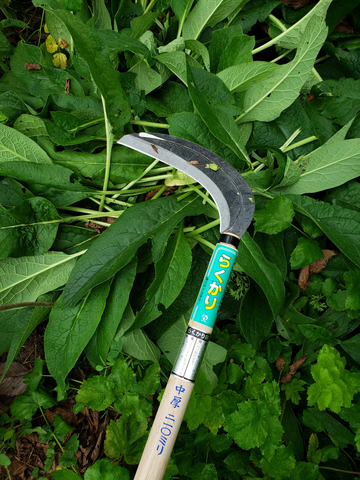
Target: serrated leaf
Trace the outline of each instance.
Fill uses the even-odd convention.
[[[264,473],[270,475],[276,480],[282,480],[289,477],[291,473],[295,466],[296,461],[294,457],[293,451],[291,446],[281,445],[276,451],[274,456],[269,460],[263,458],[260,463],[262,469]]]
[[[295,99],[297,98],[301,88],[308,78],[317,55],[327,35],[327,28],[324,28],[324,23],[320,24],[316,18],[312,18],[308,23],[303,36],[302,37],[294,59],[280,70],[253,87],[247,90],[243,106],[244,113],[239,116],[236,121],[245,122],[256,120],[259,121],[270,121],[276,119],[283,110],[292,104]]]
[[[281,386],[281,390],[285,392],[287,401],[288,400],[289,400],[296,405],[298,405],[301,398],[299,392],[304,391],[306,390],[302,387],[307,384],[306,383],[306,382],[297,378],[293,378],[290,382],[286,383]]]
[[[130,475],[129,471],[125,468],[120,466],[117,462],[112,462],[107,458],[103,458],[98,460],[91,466],[86,470],[84,477],[85,480],[97,480],[101,478],[103,480],[116,480],[114,479],[128,480],[130,479]]]
[[[176,195],[151,201],[139,203],[128,209],[95,241],[73,271],[64,293],[64,305],[73,305],[90,289],[108,279],[112,276],[130,261],[136,253],[137,249],[151,237],[153,241],[153,258],[157,262],[162,253],[168,237],[177,223],[186,215],[198,215],[207,209],[198,198],[191,198],[178,202]]]
[[[254,216],[255,220],[255,227],[257,231],[269,234],[276,234],[284,230],[289,227],[295,214],[291,200],[286,197],[278,196],[268,201],[264,209],[256,211]]]
[[[55,405],[56,403],[55,399],[49,395],[49,393],[45,389],[41,388],[32,393],[31,391],[30,395],[25,395],[15,398],[11,405],[11,413],[18,419],[24,420],[23,419],[28,420],[32,418],[39,407],[46,409],[51,407]]]
[[[297,245],[293,251],[291,255],[290,260],[291,268],[294,270],[304,267],[310,264],[323,257],[323,253],[317,241],[307,238],[303,237],[299,237]]]
[[[80,303],[71,308],[65,308],[62,295],[57,301],[51,312],[48,325],[44,336],[46,361],[49,371],[56,380],[60,388],[59,394],[65,390],[65,378],[74,366],[80,355],[94,333],[100,320],[105,306],[106,298],[109,292],[109,286],[107,282],[98,286],[89,292]]]
[[[105,448],[105,453],[110,458],[118,458],[123,457],[127,464],[133,465],[139,463],[140,458],[147,438],[146,432],[147,428],[147,421],[145,419],[140,422],[136,420],[135,415],[134,414],[128,417],[120,417],[115,423],[112,419],[106,431]]]
[[[349,408],[353,397],[356,392],[360,391],[360,374],[351,372],[345,369],[346,361],[344,357],[340,357],[339,352],[334,348],[325,344],[319,353],[317,363],[311,367],[311,373],[315,381],[308,389],[308,405],[312,406],[316,404],[320,410],[324,410],[328,408],[335,413],[339,413],[342,406]]]
[[[21,257],[17,259],[7,258],[0,261],[0,300],[2,304],[35,301],[42,294],[53,290],[65,284],[69,277],[70,273],[76,262],[76,258],[84,253],[83,251],[72,255],[66,255],[60,252],[52,252],[42,255],[26,257]]]
[[[91,409],[95,410],[100,411],[104,410],[110,406],[116,398],[114,393],[111,388],[111,384],[108,378],[101,376],[95,376],[85,380],[82,384],[80,389],[76,397],[77,402],[82,402]]]

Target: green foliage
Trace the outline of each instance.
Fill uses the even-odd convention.
[[[271,480],[341,478],[349,471],[359,471],[360,433],[359,395],[360,325],[360,235],[359,140],[360,136],[359,2],[321,0],[296,10],[276,0],[125,1],[33,0],[63,58],[66,69],[56,68],[40,25],[35,37],[22,2],[0,2],[5,19],[0,22],[0,169],[0,307],[0,353],[9,352],[2,374],[6,379],[12,362],[33,330],[45,320],[45,362],[39,358],[25,379],[27,391],[12,402],[10,413],[0,418],[0,464],[7,470],[18,437],[32,432],[48,445],[44,467],[33,471],[33,476],[48,475],[55,459],[58,469],[50,473],[55,480],[80,480],[76,451],[83,447],[83,435],[58,415],[47,425],[43,411],[56,405],[53,389],[65,403],[76,395],[76,415],[86,406],[111,419],[106,429],[105,454],[83,473],[84,479],[130,479],[138,463],[166,380],[169,376],[214,245],[219,240],[216,206],[196,182],[136,151],[114,143],[126,133],[168,133],[206,147],[236,168],[252,188],[257,201],[254,223],[242,237],[233,274],[219,310],[219,327],[214,329],[164,478],[218,479],[265,478]],[[301,284],[299,270],[320,259],[328,248],[336,254]],[[340,17],[346,19],[355,34],[334,30]],[[77,367],[87,373],[79,389]],[[175,181],[178,187],[176,194],[164,189]],[[217,166],[211,162],[209,168],[216,179]],[[31,423],[41,414],[41,425]]]

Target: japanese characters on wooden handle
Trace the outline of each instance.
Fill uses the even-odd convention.
[[[234,235],[234,245],[218,242],[213,253],[183,340],[176,360],[152,427],[148,440],[135,476],[135,480],[162,480],[191,394],[197,373],[199,369],[216,320],[217,313],[233,266],[236,260],[238,239]],[[231,240],[228,234],[225,239]]]

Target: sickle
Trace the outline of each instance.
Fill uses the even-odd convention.
[[[212,256],[183,340],[148,439],[134,480],[162,480],[181,424],[205,350],[215,323],[216,317],[231,271],[236,259],[239,240],[250,224],[254,214],[255,204],[251,189],[237,170],[216,154],[192,142],[164,134],[139,133],[124,136],[117,142],[174,167],[197,181],[208,190],[219,210],[221,236]]]

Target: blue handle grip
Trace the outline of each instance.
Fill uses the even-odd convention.
[[[237,250],[222,244],[217,244],[212,256],[199,294],[193,311],[191,317],[192,320],[212,328],[215,324],[217,313],[221,303],[229,277],[237,256]]]

